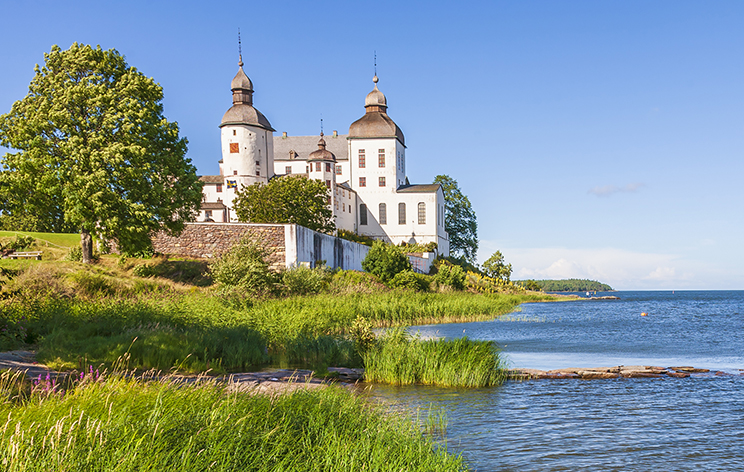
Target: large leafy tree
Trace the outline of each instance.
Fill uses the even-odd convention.
[[[490,258],[483,263],[482,270],[487,276],[509,282],[512,272],[512,263],[507,264],[501,252],[497,250]]]
[[[478,247],[477,226],[477,221],[475,213],[468,198],[461,191],[456,180],[447,175],[437,175],[433,183],[442,185],[445,202],[445,228],[449,236],[450,248],[451,255],[463,257],[469,262],[474,263]]]
[[[328,190],[324,182],[299,175],[290,175],[271,179],[267,184],[258,183],[250,186],[243,186],[236,194],[233,207],[239,220],[255,223],[294,223],[321,232],[332,234],[336,229],[333,219],[333,213],[328,203],[329,199]]]
[[[92,253],[91,235],[115,242],[123,252],[135,252],[148,248],[153,231],[164,230],[173,233],[182,230],[184,221],[192,219],[199,207],[202,191],[194,168],[185,157],[187,140],[179,136],[178,125],[164,119],[162,103],[163,95],[162,87],[129,65],[118,52],[74,43],[67,51],[54,45],[43,66],[37,66],[26,97],[14,103],[10,112],[0,117],[0,144],[14,150],[3,157],[0,184],[3,199],[1,208],[6,217],[35,222],[39,229],[51,231],[72,230],[81,232],[84,262],[90,262]]]

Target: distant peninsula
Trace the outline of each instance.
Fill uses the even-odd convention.
[[[534,280],[530,279],[528,280],[514,281],[514,283],[521,285],[529,290],[538,290],[548,292],[574,292],[597,291],[605,292],[608,291],[613,291],[612,287],[594,280],[582,279],[545,280]]]

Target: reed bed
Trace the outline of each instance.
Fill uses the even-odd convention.
[[[421,426],[406,419],[390,416],[349,392],[339,388],[304,390],[273,396],[236,393],[224,385],[203,381],[187,388],[168,381],[146,381],[114,376],[89,380],[64,393],[36,390],[22,401],[12,395],[19,388],[5,381],[0,398],[0,462],[3,470],[16,472],[60,470],[73,471],[150,470],[213,471],[340,471],[357,470],[458,471],[468,470],[461,457],[449,453],[430,437],[421,434]]]
[[[152,296],[127,299],[108,297],[91,300],[46,298],[30,302],[0,301],[1,315],[7,326],[16,327],[13,336],[0,337],[0,349],[12,349],[31,344],[37,345],[37,359],[56,368],[79,368],[85,363],[111,365],[124,353],[129,353],[130,368],[167,370],[175,367],[188,372],[235,372],[267,365],[321,368],[333,365],[357,367],[362,365],[362,358],[347,335],[356,318],[361,317],[373,327],[384,327],[491,319],[512,310],[518,303],[532,300],[528,295],[478,295],[462,293],[421,293],[392,291],[373,294],[336,295],[326,294],[265,300],[237,307],[209,294],[197,293],[188,294],[158,293]]]
[[[365,371],[365,380],[399,385],[421,384],[448,387],[485,387],[502,383],[507,377],[495,345],[488,341],[476,341],[463,338],[452,340],[423,340],[407,335],[401,328],[387,331],[363,356]]]

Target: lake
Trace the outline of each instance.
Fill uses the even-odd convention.
[[[499,387],[476,389],[451,389],[417,386],[409,387],[373,386],[368,394],[409,415],[435,408],[443,410],[449,420],[444,440],[449,450],[461,453],[475,470],[563,471],[567,470],[744,470],[744,374],[744,322],[744,291],[704,291],[644,292],[597,293],[618,296],[621,300],[563,302],[524,304],[519,311],[493,321],[410,327],[410,332],[419,332],[422,337],[455,338],[465,335],[473,339],[493,340],[500,346],[511,367],[545,369],[625,365],[694,366],[720,372],[681,379],[540,380],[510,381]]]

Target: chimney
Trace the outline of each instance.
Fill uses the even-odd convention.
[[[338,132],[337,130],[333,130],[333,137],[337,137],[338,136]]]
[[[282,134],[282,137],[285,138],[287,137],[287,133],[285,130]]]

